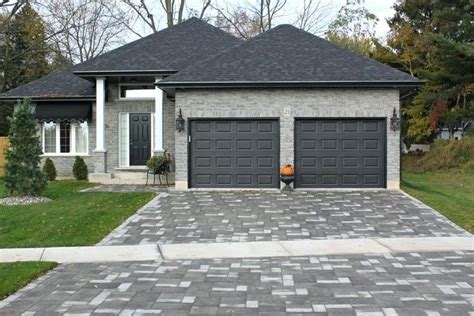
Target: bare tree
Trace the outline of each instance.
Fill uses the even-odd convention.
[[[176,23],[181,23],[183,19],[183,16],[185,4],[185,0],[178,0],[176,3],[176,0],[160,0],[160,2],[166,16],[167,24],[168,28],[172,26]]]
[[[134,14],[136,17],[135,19],[143,22],[150,28],[152,32],[156,33],[158,30],[158,25],[157,16],[152,13],[153,9],[151,5],[145,0],[122,0],[125,5],[129,8],[129,12]],[[141,37],[142,35],[137,33],[132,30],[135,34]],[[128,28],[131,30],[131,27]]]
[[[199,17],[200,19],[204,19],[205,14],[207,10],[210,6],[211,4],[211,0],[203,0],[202,7],[200,11]]]
[[[128,17],[123,15],[123,11],[114,8],[118,7],[114,0],[65,0],[59,1],[49,0],[43,7],[44,11],[43,18],[48,22],[48,33],[51,34],[51,41],[64,56],[73,63],[83,62],[103,53],[108,50],[124,42],[125,25]]]
[[[216,25],[221,28],[242,38],[247,39],[266,31],[272,28],[274,24],[274,20],[278,17],[279,13],[284,9],[287,3],[287,0],[255,0],[242,5],[232,6],[227,3],[226,6],[212,5],[212,8],[217,12]]]
[[[330,22],[332,7],[331,3],[324,4],[321,0],[303,0],[303,6],[301,10],[297,15],[294,25],[306,31],[316,34],[322,34],[327,28]]]
[[[0,0],[0,9],[5,12],[10,19],[13,16],[26,4],[27,0]]]
[[[246,8],[239,6],[230,6],[227,3],[225,7],[214,5],[212,7],[217,13],[215,20],[215,25],[225,31],[243,39],[248,39],[252,37],[261,33],[260,26],[260,21],[259,17],[254,15]]]

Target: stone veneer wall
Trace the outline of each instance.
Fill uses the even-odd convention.
[[[358,89],[262,89],[176,90],[176,113],[180,107],[186,119],[193,118],[227,118],[231,117],[242,118],[280,118],[280,162],[282,166],[289,163],[294,165],[294,118],[312,117],[323,118],[339,117],[356,118],[370,117],[387,118],[387,188],[399,188],[400,173],[399,166],[400,137],[399,132],[395,132],[390,129],[390,118],[395,107],[399,113],[399,89],[371,89],[362,88]],[[188,152],[187,139],[188,131],[181,133],[175,131],[176,147],[176,170],[175,181],[177,189],[186,189],[188,185]]]

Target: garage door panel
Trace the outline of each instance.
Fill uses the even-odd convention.
[[[195,127],[196,131],[199,132],[210,132],[211,127],[209,122],[198,122]]]
[[[345,150],[358,150],[359,146],[358,145],[358,140],[356,139],[343,139],[342,142],[342,149]]]
[[[322,140],[321,141],[321,147],[320,145],[321,150],[337,150],[338,144],[338,143],[337,139],[324,139]]]
[[[296,173],[295,186],[300,187],[385,187],[385,120],[381,119],[305,119],[295,121],[295,165]]]
[[[222,122],[218,122],[215,124],[215,128],[216,132],[223,133],[227,133],[232,131],[231,123],[229,122],[224,121]]]
[[[357,132],[357,121],[348,121],[346,122],[342,122],[342,131],[347,133],[348,132]]]
[[[279,147],[278,120],[246,120],[210,120],[202,121],[192,120],[190,124],[191,141],[190,150],[190,187],[227,187],[231,188],[236,187],[250,188],[257,187],[279,187]]]
[[[232,166],[232,157],[216,157],[216,167],[219,168],[228,168]]]

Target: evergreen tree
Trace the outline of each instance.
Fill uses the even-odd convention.
[[[49,181],[53,181],[56,179],[57,175],[56,169],[54,164],[52,160],[49,158],[47,158],[43,166],[43,171]]]
[[[18,13],[7,22],[4,33],[3,62],[2,68],[4,72],[4,85],[2,90],[6,91],[14,88],[31,81],[42,77],[49,73],[48,57],[50,52],[50,48],[46,41],[46,33],[43,21],[36,11],[32,8],[30,4],[26,3]]]
[[[84,159],[79,156],[76,156],[75,161],[73,165],[73,173],[74,177],[78,180],[87,180],[88,178],[88,169]]]
[[[18,102],[16,111],[10,121],[10,125],[9,138],[10,146],[6,154],[7,162],[5,166],[5,186],[10,195],[19,196],[40,195],[46,187],[47,181],[45,176],[40,167],[40,157],[42,150],[37,132],[37,122],[34,115],[34,110],[29,99],[25,99]]]
[[[42,77],[50,72],[50,67],[48,63],[48,57],[50,52],[50,48],[46,41],[46,33],[43,21],[36,11],[35,11],[28,2],[12,17],[8,17],[0,14],[0,94],[24,84]],[[7,136],[9,123],[7,117],[11,116],[13,112],[13,106],[5,103],[0,103],[0,136]]]

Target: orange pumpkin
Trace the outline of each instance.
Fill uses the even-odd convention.
[[[282,174],[280,175],[286,176],[290,176],[294,175],[294,171],[293,167],[289,164],[287,166],[286,164],[283,168],[282,167],[280,173]]]

